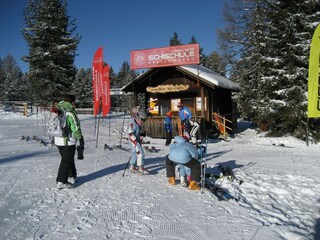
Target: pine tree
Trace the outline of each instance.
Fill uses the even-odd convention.
[[[77,73],[76,76],[75,80],[72,85],[72,92],[76,97],[77,100],[79,100],[79,107],[92,107],[93,92],[92,87],[92,77],[91,68],[86,69],[82,68],[80,68]]]
[[[262,74],[261,69],[263,39],[260,35],[264,33],[263,28],[264,24],[260,22],[265,22],[264,7],[259,2],[254,0],[244,1],[233,0],[229,4],[225,4],[224,9],[224,18],[226,25],[223,30],[218,30],[219,44],[224,58],[228,64],[230,79],[240,84],[241,90],[239,94],[237,94],[238,108],[241,112],[242,117],[258,121],[259,112],[258,105],[261,101],[259,93],[261,74]]]
[[[174,35],[170,38],[169,44],[170,42],[170,46],[175,46],[182,45],[182,42],[180,38],[179,40],[178,33],[176,31],[172,34]]]
[[[0,59],[0,100],[3,101],[5,100],[5,92],[4,88],[5,84],[5,74],[3,70],[3,62],[1,58]]]
[[[1,66],[2,74],[3,74],[2,78],[3,78],[2,90],[3,94],[2,96],[3,100],[10,101],[25,100],[21,94],[26,91],[26,88],[27,84],[23,79],[23,74],[20,68],[17,64],[16,61],[12,55],[7,55],[3,60]]]
[[[29,54],[22,59],[29,63],[29,81],[30,79],[34,99],[38,101],[52,101],[56,96],[70,91],[72,83],[75,79],[76,71],[74,64],[74,59],[76,55],[77,46],[80,40],[78,35],[72,36],[76,29],[75,22],[70,20],[67,11],[67,3],[63,0],[29,0],[28,5],[24,12],[25,26],[22,31],[23,35],[29,46]]]
[[[117,76],[117,75],[114,70],[112,66],[111,65],[109,70],[110,82],[110,88],[116,88]]]
[[[305,138],[306,129],[307,81],[307,69],[310,41],[315,27],[319,22],[319,1],[301,1],[247,0],[245,1],[233,1],[227,12],[226,18],[228,23],[224,31],[220,31],[221,49],[223,49],[231,67],[230,75],[232,79],[236,79],[242,85],[238,100],[243,116],[253,120],[257,124],[265,123],[269,128],[269,133],[278,136],[289,134],[301,138]],[[313,137],[318,138],[313,131]]]
[[[309,49],[311,40],[315,25],[319,24],[320,14],[320,3],[317,1],[302,1],[296,0],[294,1],[278,1],[270,5],[272,10],[270,26],[268,33],[268,38],[271,39],[269,46],[268,59],[272,59],[269,66],[270,70],[265,77],[269,81],[266,81],[265,87],[267,91],[269,109],[268,120],[268,124],[270,127],[270,133],[277,136],[282,136],[289,133],[292,135],[302,139],[306,139],[307,113],[307,84]],[[318,138],[317,134],[313,131],[313,137]]]
[[[243,18],[245,23],[244,28],[244,38],[242,52],[239,59],[236,64],[237,68],[237,73],[239,73],[242,90],[239,100],[245,115],[251,117],[257,125],[263,126],[268,118],[268,106],[266,102],[268,99],[265,90],[264,82],[263,81],[265,73],[270,71],[267,61],[267,57],[265,56],[266,50],[269,44],[266,36],[266,29],[268,25],[269,18],[268,17],[269,14],[268,1],[262,0],[256,0],[245,2],[247,11],[246,14]]]
[[[30,101],[30,87],[28,78],[28,74],[27,73],[23,74],[22,72],[21,78],[20,76],[17,80],[16,90],[15,92],[16,98],[14,98],[18,101]]]
[[[137,77],[136,73],[132,70],[131,71],[130,66],[128,62],[126,61],[124,61],[117,75],[116,80],[115,87],[120,88],[124,87],[126,85],[131,82]],[[121,95],[114,99],[115,106],[116,106],[121,109],[119,110],[124,110],[128,109],[128,104],[129,102],[131,106],[133,103],[133,99],[128,95]]]
[[[201,65],[205,65],[206,59],[206,57],[203,51],[203,48],[200,46],[199,50],[200,62]],[[197,41],[195,36],[192,36],[191,38],[191,42],[190,40],[189,44],[196,44],[199,42]]]
[[[118,86],[117,75],[113,69],[111,65],[109,70],[110,82],[110,88],[112,89],[116,89],[120,88],[119,84]],[[111,108],[113,111],[117,111],[122,110],[119,108],[120,104],[119,99],[120,99],[119,95],[111,95]]]
[[[229,70],[231,73],[236,66],[238,59],[240,55],[244,50],[245,40],[244,32],[246,21],[245,16],[247,16],[247,11],[243,10],[247,8],[247,3],[242,1],[236,0],[230,0],[229,2],[224,4],[223,13],[223,17],[225,24],[225,28],[217,30],[219,48],[223,55],[222,56],[226,61],[229,66]]]
[[[211,70],[216,72],[224,76],[226,75],[226,67],[227,63],[226,63],[224,58],[220,56],[220,55],[217,51],[213,51],[209,56],[205,57],[203,64],[206,67]]]

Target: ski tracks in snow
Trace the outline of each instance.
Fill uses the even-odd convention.
[[[1,128],[1,134],[6,133],[6,141],[16,143],[17,149],[11,146],[2,148],[7,153],[0,167],[0,177],[1,203],[0,213],[2,217],[0,227],[0,238],[8,240],[25,239],[51,239],[55,240],[78,239],[125,239],[183,240],[242,239],[246,240],[255,239],[277,239],[272,227],[267,226],[286,223],[296,226],[305,231],[299,219],[294,217],[294,211],[300,211],[301,208],[292,206],[292,211],[285,214],[280,205],[292,203],[279,202],[279,198],[271,196],[280,196],[285,193],[278,190],[299,186],[290,184],[297,179],[292,175],[287,175],[288,179],[294,178],[286,181],[281,175],[273,175],[280,178],[278,182],[287,182],[286,186],[273,188],[274,179],[270,179],[266,171],[262,172],[254,171],[248,168],[245,175],[239,176],[246,182],[241,187],[243,196],[246,200],[240,203],[230,202],[220,202],[208,192],[201,194],[197,191],[193,192],[179,185],[173,186],[168,185],[165,170],[164,162],[165,150],[158,153],[147,153],[146,161],[146,167],[151,170],[149,175],[143,176],[127,173],[122,177],[123,172],[131,153],[122,150],[104,151],[102,146],[95,148],[95,142],[86,137],[85,160],[76,162],[79,179],[76,188],[59,190],[55,189],[55,180],[60,160],[59,153],[55,147],[49,148],[30,142],[21,143],[12,139],[7,129]],[[238,159],[243,156],[232,156],[233,151],[224,151],[227,153],[211,160],[215,162]],[[311,191],[296,189],[298,198],[312,199]],[[262,196],[256,197],[257,193],[264,194],[266,206],[262,208],[258,203]],[[311,177],[301,179],[305,187],[312,184]],[[87,136],[92,133],[92,128],[84,127],[85,131],[90,131]],[[271,198],[274,209],[267,207]],[[219,150],[230,147],[226,145]],[[108,142],[100,139],[101,143]],[[32,136],[31,132],[25,134]],[[311,221],[309,217],[304,220]],[[214,152],[214,148],[209,151]]]

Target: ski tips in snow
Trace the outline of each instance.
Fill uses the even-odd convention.
[[[33,137],[29,136],[22,136],[20,140],[21,141],[25,141],[30,142],[28,141],[33,140],[38,142],[42,145],[45,146],[47,146],[47,144],[48,144],[46,140],[43,139],[38,137],[39,136],[31,136]]]
[[[111,151],[113,150],[113,147],[107,144],[104,144],[104,150],[108,150],[107,149]]]
[[[233,189],[234,188],[236,184],[238,188],[244,181],[237,178],[234,173],[232,169],[228,166],[229,167],[225,167],[221,165],[218,165],[218,169],[220,170],[220,175],[208,173],[205,173],[204,182],[204,189],[209,191],[212,194],[217,197],[218,200],[221,201],[235,200],[237,202],[239,201],[239,197],[237,197],[233,194],[226,188],[221,185],[222,181],[224,180],[231,184]]]
[[[206,189],[212,194],[217,197],[218,201],[222,201],[235,200],[237,203],[239,200],[239,198],[236,198],[230,194],[227,190],[221,187],[216,186],[214,183],[207,181],[206,181],[205,185],[205,189]]]
[[[104,148],[105,152],[107,150],[112,151],[116,149],[120,150],[129,151],[128,149],[124,148],[120,145],[114,145],[104,144]]]
[[[222,175],[226,177],[231,181],[235,181],[239,183],[240,186],[243,182],[243,180],[238,179],[235,175],[233,171],[229,166],[225,167],[221,165],[218,165],[219,170],[221,171]]]
[[[160,149],[158,149],[154,146],[148,147],[150,146],[145,146],[145,150],[151,153],[156,153],[160,151]]]

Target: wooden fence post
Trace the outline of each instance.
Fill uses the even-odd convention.
[[[28,118],[28,104],[27,103],[23,103],[24,109],[24,113],[23,111],[25,117],[26,115]]]

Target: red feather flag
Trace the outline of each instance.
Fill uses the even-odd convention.
[[[93,111],[95,116],[99,113],[100,109],[100,103],[102,95],[101,91],[102,89],[102,81],[103,61],[103,50],[101,46],[96,52],[93,59],[92,70],[92,78],[93,92],[94,102]]]
[[[109,65],[105,65],[103,69],[102,86],[102,116],[106,116],[109,113],[111,105],[110,90],[110,80],[109,69]]]

